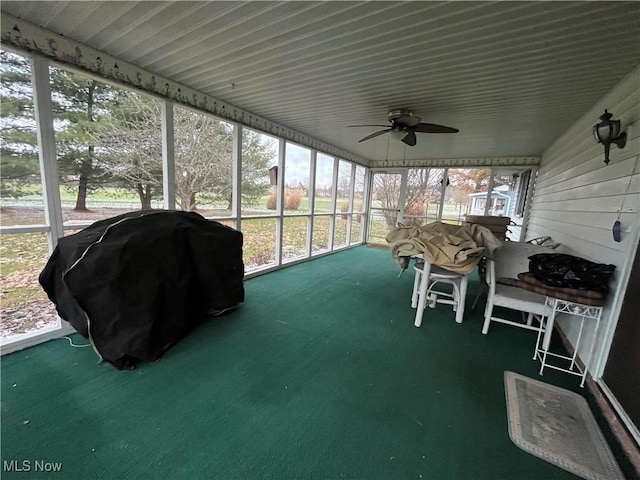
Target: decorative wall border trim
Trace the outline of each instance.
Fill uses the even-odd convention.
[[[541,160],[540,157],[489,157],[479,158],[445,159],[404,160],[395,160],[371,161],[368,165],[372,168],[408,168],[429,167],[434,168],[457,167],[463,168],[482,167],[517,166],[538,166]]]
[[[368,160],[268,120],[201,92],[165,78],[70,39],[3,13],[1,17],[1,41],[19,50],[39,55],[63,64],[69,65],[105,79],[138,90],[158,96],[176,103],[210,113],[224,120],[236,122],[253,129],[285,139],[330,155],[368,167],[372,163]]]

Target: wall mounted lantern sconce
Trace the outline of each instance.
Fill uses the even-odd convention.
[[[612,143],[618,146],[618,148],[623,148],[626,143],[627,136],[625,132],[620,132],[621,128],[621,124],[620,120],[611,120],[613,115],[605,109],[605,113],[599,117],[599,122],[593,128],[594,136],[598,142],[604,144],[605,157],[604,161],[606,165],[610,161],[609,157],[610,147]]]

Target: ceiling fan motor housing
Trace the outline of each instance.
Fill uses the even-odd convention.
[[[388,120],[392,123],[410,127],[420,124],[421,118],[413,115],[411,111],[402,109],[397,110],[392,110],[388,112]]]

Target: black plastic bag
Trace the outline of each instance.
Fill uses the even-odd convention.
[[[582,258],[565,254],[556,253],[552,254],[537,254],[529,257],[529,271],[540,281],[552,287],[572,288],[584,290],[593,290],[606,294],[609,289],[609,282],[615,270],[615,265],[607,264],[598,264]]]

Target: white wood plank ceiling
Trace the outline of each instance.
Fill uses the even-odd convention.
[[[283,1],[279,2],[99,1],[2,1],[2,11],[196,89],[278,123],[370,160],[537,156],[640,62],[640,2],[401,2]],[[387,111],[405,107],[427,122],[457,127],[460,134],[418,134],[418,145],[405,148],[403,143],[380,136],[360,144],[357,140],[375,131],[376,127],[346,128],[354,124],[387,124]]]

